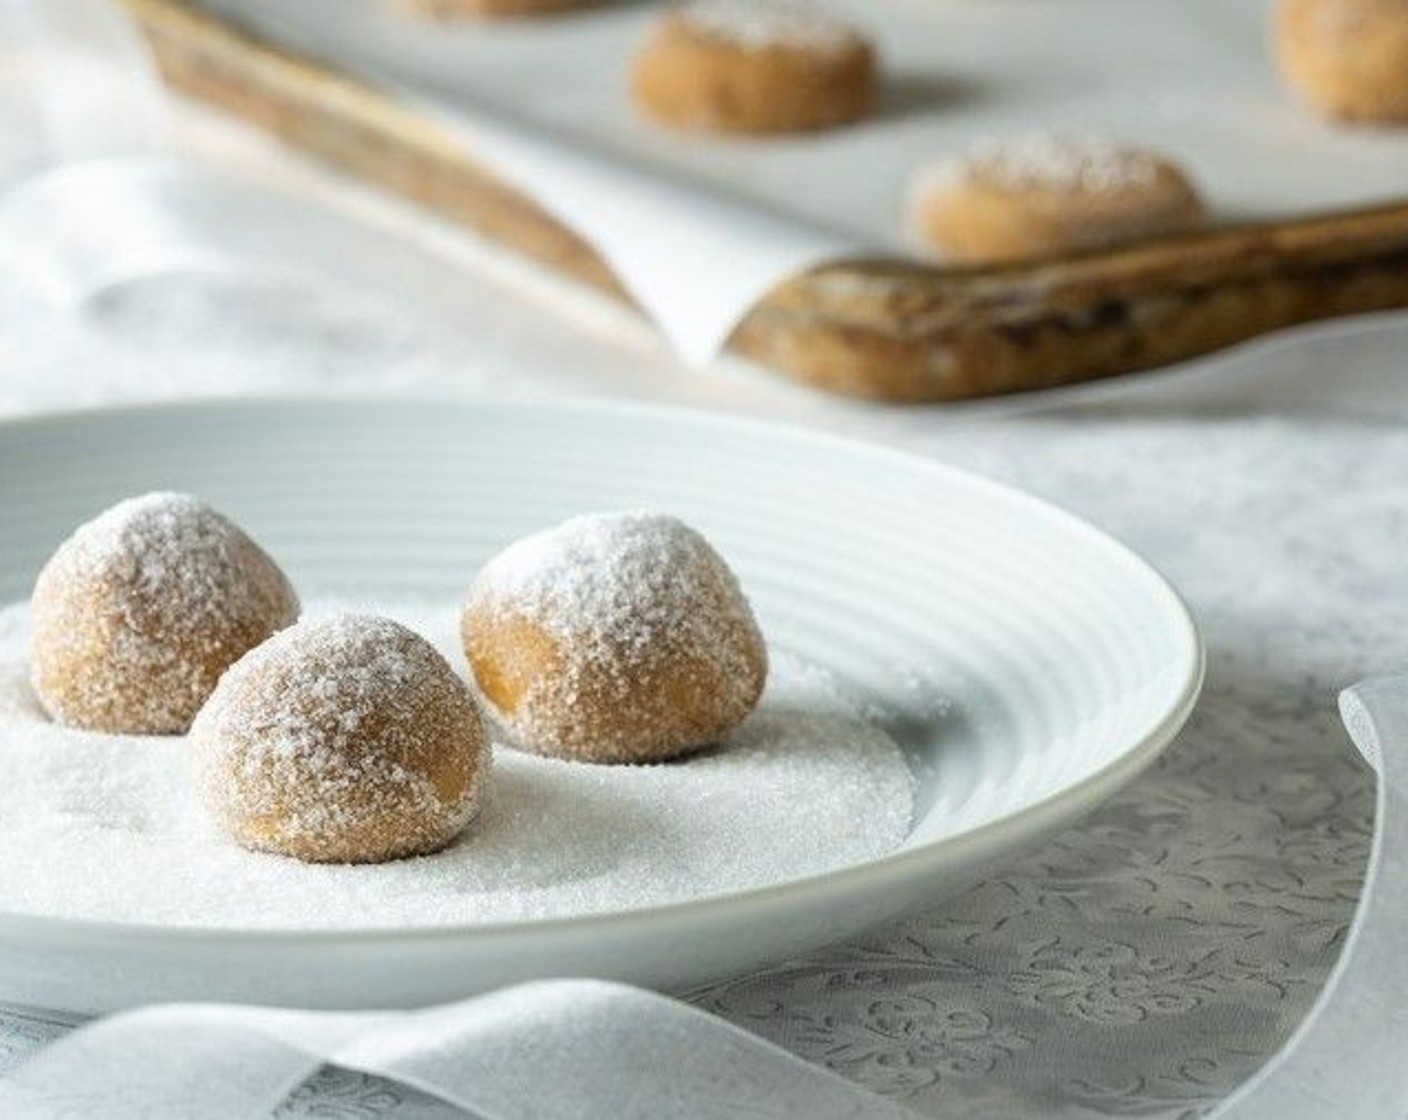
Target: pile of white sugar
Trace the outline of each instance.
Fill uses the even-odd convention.
[[[55,726],[43,716],[27,684],[27,606],[0,608],[0,852],[0,912],[201,927],[333,929],[468,924],[630,909],[769,884],[865,861],[897,848],[908,833],[913,805],[913,776],[893,740],[869,723],[826,673],[785,655],[775,656],[767,694],[755,715],[720,749],[680,762],[644,767],[592,766],[532,756],[497,746],[487,803],[458,844],[434,856],[371,866],[306,865],[283,857],[245,852],[217,834],[191,796],[184,739],[98,735]],[[355,610],[392,616],[431,639],[459,667],[454,606],[410,607],[358,603]],[[347,604],[314,604],[310,615],[351,609]]]

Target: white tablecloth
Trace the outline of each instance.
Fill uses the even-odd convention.
[[[21,275],[0,288],[0,415],[111,401],[250,393],[596,394],[668,401],[825,427],[928,454],[1011,481],[1067,505],[1140,549],[1186,593],[1211,650],[1208,689],[1193,722],[1157,768],[1080,825],[952,903],[855,944],[693,994],[693,1002],[923,1112],[953,1117],[1189,1115],[1221,1097],[1278,1047],[1308,1008],[1336,955],[1357,895],[1370,835],[1370,784],[1334,716],[1335,691],[1358,677],[1408,664],[1408,325],[1389,320],[1248,350],[1114,388],[980,408],[894,410],[823,398],[730,363],[691,373],[670,362],[642,327],[590,297],[572,299],[565,317],[540,306],[563,295],[505,259],[387,201],[307,171],[270,148],[192,114],[182,126],[221,161],[353,212],[368,230],[335,249],[349,261],[339,280],[297,289],[300,280],[252,273],[172,276],[119,286],[88,302],[76,322],[37,311]],[[451,1114],[424,1096],[364,1076],[329,1069],[289,1098],[284,1117],[425,1117]],[[0,1013],[0,1071],[64,1029],[66,1019],[51,1012]]]

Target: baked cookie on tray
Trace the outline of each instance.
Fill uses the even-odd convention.
[[[1200,221],[1204,206],[1190,178],[1170,157],[1142,148],[1123,146],[1098,139],[1071,139],[1038,134],[1006,145],[993,146],[924,168],[916,178],[910,204],[910,220],[918,237],[949,261],[986,262],[1028,259],[1114,244],[1191,227]]]
[[[813,131],[851,123],[870,114],[877,100],[878,66],[875,48],[860,30],[809,5],[781,0],[699,0],[673,8],[658,24],[637,55],[632,78],[635,102],[647,116],[672,127],[731,133],[781,133]]]

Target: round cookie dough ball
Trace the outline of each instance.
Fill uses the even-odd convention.
[[[605,0],[395,0],[396,5],[409,13],[434,19],[449,20],[465,18],[531,17],[557,14],[573,10],[597,6]]]
[[[1282,0],[1275,18],[1275,46],[1280,67],[1288,82],[1324,113],[1350,120],[1383,123],[1408,123],[1408,0]]]
[[[513,544],[488,563],[474,582],[462,618],[462,635],[476,681],[514,742],[527,750],[584,762],[658,762],[715,742],[743,720],[757,704],[767,677],[767,656],[762,636],[734,575],[701,535],[673,517],[644,513],[582,516]]]
[[[490,747],[480,709],[468,686],[428,642],[394,621],[353,615],[297,623],[246,655],[228,671],[193,725],[191,748],[199,787],[207,809],[232,838],[247,848],[279,853],[310,862],[375,863],[439,850],[453,841],[474,815],[490,764]]]
[[[79,528],[55,552],[37,578],[31,601],[31,681],[41,705],[58,723],[107,733],[172,734],[185,732],[224,671],[249,650],[297,619],[300,604],[289,582],[271,558],[231,521],[191,495],[157,492],[121,502]]]
[[[1205,213],[1199,194],[1185,173],[1172,160],[1151,151],[1090,140],[1069,140],[1038,136],[922,170],[916,181],[911,204],[911,220],[922,239],[947,259],[961,263],[996,262],[1043,257],[1177,231],[1196,225]]]
[[[643,46],[634,66],[633,87],[638,107],[656,120],[675,127],[742,133],[778,133],[817,130],[858,120],[871,112],[876,101],[877,63],[873,47],[859,31],[806,5],[784,0],[697,0],[667,13]]]

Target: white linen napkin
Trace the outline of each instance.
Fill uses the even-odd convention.
[[[117,155],[149,155],[162,147],[166,130],[165,100],[139,34],[126,17],[108,0],[0,0],[0,185],[29,171],[75,159]]]
[[[600,153],[568,136],[411,92],[367,60],[364,76],[461,137],[472,156],[534,199],[593,245],[685,363],[702,367],[716,357],[739,320],[775,285],[824,261],[863,254],[867,247],[854,239]],[[0,0],[0,39],[23,65],[8,72],[24,80],[23,96],[35,104],[48,162],[115,153],[150,155],[160,142],[153,70],[131,27],[121,22],[110,0]],[[68,255],[60,265],[66,270],[90,261],[104,270],[93,282],[109,282],[124,270],[136,277],[154,266],[153,244],[160,240],[161,260],[201,254],[204,246],[198,235],[189,246],[174,244],[142,199],[108,197],[100,179],[89,185],[70,176],[65,186],[63,213],[46,213],[44,205],[0,210],[0,243],[21,236],[33,250],[48,242],[61,252],[75,242],[70,223],[81,209],[103,220],[78,222],[77,231],[96,248],[86,255]],[[279,18],[289,43],[316,43],[316,28],[298,22],[292,10]],[[71,275],[76,287],[83,288],[86,277]]]

